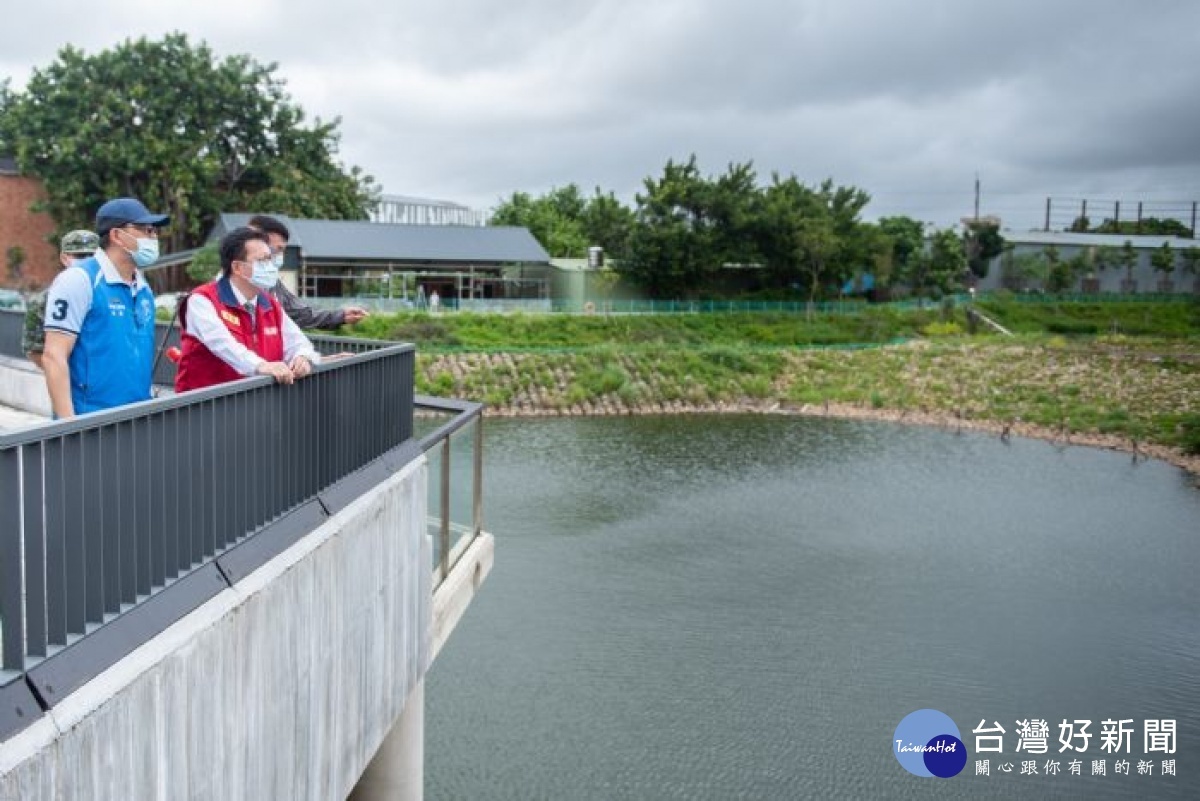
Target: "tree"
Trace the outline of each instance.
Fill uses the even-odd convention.
[[[1176,254],[1172,249],[1169,242],[1163,242],[1162,245],[1151,254],[1151,262],[1154,270],[1162,274],[1162,281],[1164,285],[1170,281],[1170,276],[1174,272],[1176,260]]]
[[[1126,270],[1126,277],[1122,287],[1122,291],[1127,292],[1132,292],[1136,291],[1136,285],[1133,278],[1133,271],[1137,264],[1138,260],[1138,255],[1130,240],[1125,240],[1124,244],[1118,252],[1117,260],[1119,265]]]
[[[751,162],[741,164],[730,164],[725,172],[714,181],[708,182],[705,214],[711,222],[711,236],[712,257],[718,265],[758,263],[761,259],[758,235],[761,222],[762,195],[757,186],[757,177]]]
[[[1190,239],[1193,235],[1193,231],[1177,219],[1148,217],[1140,220],[1128,220],[1117,222],[1110,218],[1106,219],[1094,229],[1094,233],[1115,234],[1130,234],[1176,236]]]
[[[1026,292],[1036,286],[1046,285],[1048,278],[1050,266],[1044,252],[1026,252],[1017,254],[1013,254],[1006,265],[1006,281],[1018,289]]]
[[[966,221],[963,235],[963,240],[969,269],[976,277],[981,279],[987,276],[991,260],[1003,252],[1005,241],[1000,232],[999,223],[991,219],[983,220]]]
[[[245,54],[218,60],[205,44],[193,46],[184,34],[171,33],[158,42],[138,38],[92,56],[67,45],[49,67],[34,71],[23,94],[4,90],[0,99],[0,148],[13,153],[22,172],[41,178],[48,194],[47,209],[62,230],[92,226],[94,212],[107,198],[130,195],[172,216],[167,251],[198,245],[222,210],[257,209],[305,217],[362,220],[379,195],[373,181],[356,167],[347,172],[336,162],[338,120],[306,126],[303,111],[292,103],[273,64],[262,66]]]
[[[924,247],[924,224],[914,219],[903,216],[881,218],[877,227],[887,240],[885,256],[891,268],[889,272],[894,279],[913,275],[912,261],[920,257]]]
[[[219,247],[217,242],[209,242],[197,250],[187,268],[187,275],[197,284],[202,284],[212,280],[221,270]]]
[[[618,261],[628,258],[630,239],[635,218],[633,210],[622,204],[611,192],[606,195],[597,187],[594,195],[588,202],[583,212],[582,224],[589,245],[602,247],[609,257]]]
[[[1200,247],[1190,246],[1181,251],[1182,267],[1184,273],[1194,275],[1200,274]]]
[[[951,230],[937,231],[931,238],[928,252],[923,257],[921,290],[928,288],[934,291],[935,297],[953,291],[967,267],[967,258],[962,239]]]
[[[1048,292],[1057,294],[1062,292],[1070,286],[1071,282],[1070,267],[1069,263],[1063,260],[1057,247],[1053,245],[1046,245],[1042,250],[1042,254],[1047,266],[1045,282],[1045,287]]]
[[[712,277],[720,263],[713,258],[713,222],[708,212],[708,183],[701,177],[694,154],[685,164],[668,161],[659,180],[647,178],[644,182],[645,192],[636,196],[636,220],[631,238],[629,259],[619,267],[620,271],[655,297],[681,297],[698,290]]]
[[[552,257],[581,257],[586,255],[588,243],[582,220],[583,203],[578,194],[578,188],[572,183],[566,187],[553,189],[545,196],[536,199],[523,192],[515,192],[495,209],[491,217],[490,225],[507,225],[525,227]]]
[[[1046,282],[1046,289],[1052,293],[1062,293],[1070,289],[1079,277],[1086,274],[1091,266],[1090,255],[1086,249],[1082,249],[1074,256],[1068,259],[1062,259],[1054,246],[1046,246],[1044,253],[1049,267]]]
[[[1092,258],[1092,265],[1097,272],[1102,272],[1111,267],[1117,266],[1120,262],[1119,252],[1115,247],[1108,245],[1101,245],[1094,248]]]
[[[605,196],[598,187],[593,198],[585,199],[575,184],[554,188],[543,196],[535,198],[524,192],[514,192],[494,209],[490,221],[491,225],[524,226],[552,256],[569,257],[583,257],[591,246],[601,246],[612,258],[621,259],[627,255],[634,214],[610,193]]]
[[[606,302],[604,307],[606,312],[611,310],[611,300],[613,291],[620,280],[620,275],[614,270],[608,267],[605,267],[590,273],[592,284],[595,289]]]

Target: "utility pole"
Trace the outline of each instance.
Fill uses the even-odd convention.
[[[976,173],[974,187],[975,191],[974,204],[974,218],[977,222],[979,220],[980,200],[980,183],[978,173]]]

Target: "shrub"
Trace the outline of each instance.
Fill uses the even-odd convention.
[[[932,337],[938,337],[959,336],[964,332],[958,323],[950,321],[951,322],[936,322],[930,323],[922,328],[921,331],[925,336]]]

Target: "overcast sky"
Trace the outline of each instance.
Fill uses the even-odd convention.
[[[22,88],[32,68],[48,66],[68,42],[91,54],[126,39],[181,31],[210,45],[219,57],[247,52],[263,63],[275,62],[295,101],[312,117],[341,117],[341,160],[373,175],[386,193],[440,198],[487,210],[516,190],[537,194],[570,183],[614,192],[627,203],[668,161],[695,155],[704,174],[720,175],[730,163],[753,162],[763,184],[774,171],[814,184],[826,179],[866,190],[873,197],[866,218],[900,214],[946,226],[973,212],[976,174],[981,184],[981,214],[996,214],[1015,230],[1041,226],[1047,197],[1147,203],[1147,214],[1179,212],[1200,197],[1200,3],[1195,0],[993,0],[506,0],[460,0],[451,4],[405,0],[187,0],[39,0],[7,13],[0,34],[0,74]]]

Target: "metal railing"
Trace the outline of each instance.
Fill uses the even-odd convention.
[[[44,709],[173,621],[315,527],[329,515],[422,453],[413,435],[414,347],[399,343],[319,365],[312,376],[286,387],[262,376],[0,435],[0,687],[28,684]],[[0,698],[0,731],[8,702]]]
[[[309,337],[318,351],[324,356],[342,353],[360,353],[395,345],[395,342],[309,334]],[[24,311],[9,309],[0,309],[0,355],[23,358],[24,354],[21,347],[24,325]],[[157,321],[156,326],[156,353],[180,344],[178,322]],[[163,355],[158,361],[153,378],[155,385],[168,386],[174,385],[175,364]]]
[[[470,402],[418,396],[415,405],[426,414],[435,413],[440,419],[429,422],[433,429],[419,438],[420,447],[428,459],[429,485],[429,507],[428,530],[433,539],[434,567],[434,588],[444,581],[468,546],[482,531],[482,461],[483,441],[482,418],[483,404]]]

